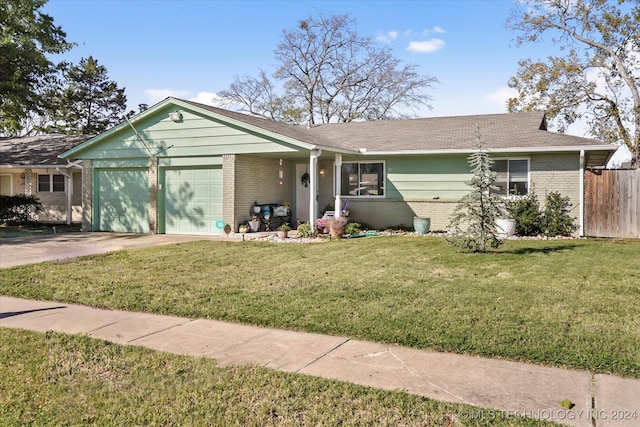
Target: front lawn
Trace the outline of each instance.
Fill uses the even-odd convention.
[[[0,271],[0,294],[172,315],[207,318],[313,332],[409,346],[617,374],[640,379],[640,274],[637,267],[640,241],[584,240],[510,241],[492,254],[464,254],[437,238],[412,236],[388,236],[335,241],[323,244],[277,244],[262,242],[203,241],[4,269]]]
[[[347,426],[373,425],[388,426],[528,426],[551,425],[540,421],[515,417],[495,411],[499,416],[471,417],[480,410],[467,405],[444,403],[397,391],[386,391],[298,374],[280,372],[255,366],[224,368],[217,367],[214,360],[174,355],[134,346],[123,346],[81,336],[73,336],[50,332],[46,334],[0,328],[0,425],[5,426],[78,426],[82,425],[103,426],[225,426],[229,425],[258,426],[342,425]]]

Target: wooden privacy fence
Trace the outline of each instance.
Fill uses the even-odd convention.
[[[640,169],[632,170],[585,170],[585,189],[584,232],[585,236],[600,237],[640,238]]]

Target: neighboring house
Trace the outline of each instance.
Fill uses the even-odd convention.
[[[23,194],[36,196],[44,207],[35,219],[45,222],[80,222],[82,218],[82,199],[81,195],[82,187],[82,174],[80,166],[59,157],[61,153],[89,139],[91,136],[74,136],[54,134],[27,137],[0,138],[0,195],[12,195]]]
[[[467,157],[473,150],[476,125],[493,156],[499,175],[498,182],[504,193],[525,194],[533,188],[543,201],[548,192],[557,191],[571,198],[573,214],[582,224],[584,168],[604,166],[616,147],[589,139],[547,132],[544,113],[502,114],[316,125],[310,128],[280,123],[175,98],[168,98],[140,114],[64,153],[63,157],[84,160],[84,226],[85,230],[203,234],[223,234],[220,228],[222,221],[237,230],[238,224],[250,219],[252,203],[291,203],[294,219],[304,222],[320,217],[326,203],[341,207],[347,199],[351,219],[377,228],[412,224],[414,215],[430,217],[432,230],[445,230],[458,200],[470,190],[465,183],[471,176]]]

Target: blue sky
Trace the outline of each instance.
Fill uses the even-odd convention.
[[[260,67],[271,73],[274,69],[273,51],[281,38],[283,30],[293,28],[300,19],[315,14],[349,14],[356,19],[358,34],[371,36],[393,48],[394,55],[406,63],[416,64],[420,73],[437,77],[441,83],[431,91],[433,109],[418,112],[422,117],[495,113],[504,113],[508,78],[516,74],[518,59],[545,57],[553,46],[541,44],[516,47],[513,34],[503,26],[516,1],[499,0],[450,1],[234,1],[50,0],[43,9],[67,34],[67,39],[79,45],[63,57],[76,63],[82,58],[91,55],[107,68],[110,78],[126,89],[130,109],[137,109],[139,103],[154,104],[169,95],[209,103],[213,94],[227,88],[232,82],[235,75],[256,75]]]

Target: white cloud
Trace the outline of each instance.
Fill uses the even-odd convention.
[[[215,93],[211,92],[201,91],[194,97],[187,99],[190,101],[197,102],[203,104],[219,107],[223,106],[223,102],[222,98]]]
[[[484,99],[488,101],[496,104],[500,104],[506,107],[506,103],[509,98],[517,97],[518,94],[516,89],[507,87],[501,87],[494,91],[485,95]]]
[[[182,90],[162,89],[145,89],[145,94],[150,104],[154,104],[159,102],[163,100],[168,97],[182,98],[188,95],[190,92]]]
[[[399,33],[396,31],[390,31],[386,33],[378,35],[376,38],[377,41],[384,43],[390,43],[398,37]]]
[[[423,30],[423,36],[426,36],[434,33],[439,34],[443,34],[446,32],[445,31],[442,27],[436,26],[432,27],[434,28],[428,28]]]
[[[442,39],[432,39],[431,40],[421,41],[413,41],[409,43],[407,50],[417,53],[431,53],[441,49],[444,47],[445,43]]]

